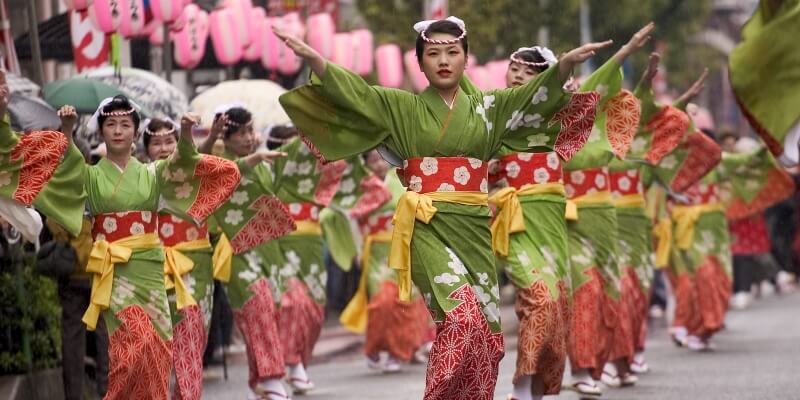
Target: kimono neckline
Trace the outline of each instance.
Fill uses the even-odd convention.
[[[428,86],[420,95],[424,102],[436,112],[446,115],[451,112],[451,108],[447,104],[436,89],[432,86]],[[452,111],[455,112],[457,108],[467,106],[467,95],[460,87],[456,94],[456,98],[454,102]]]

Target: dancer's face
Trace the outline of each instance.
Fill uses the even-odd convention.
[[[110,116],[105,119],[101,128],[104,141],[106,145],[108,154],[120,155],[125,154],[130,154],[136,137],[135,125],[133,119],[129,114],[124,116]]]
[[[177,142],[175,135],[166,133],[169,130],[163,128],[155,133],[150,139],[146,150],[149,158],[152,160],[163,160],[168,158],[175,150],[177,146]]]
[[[449,44],[437,44],[425,43],[424,48],[421,65],[421,69],[432,86],[438,89],[451,89],[458,86],[460,80],[464,72],[467,58],[461,43]],[[444,33],[432,33],[429,38],[433,40],[451,40],[457,37]]]
[[[532,67],[526,66],[515,62],[511,62],[506,73],[506,85],[510,88],[524,85],[536,77],[538,74]]]
[[[252,154],[256,147],[257,142],[252,124],[242,125],[236,132],[231,134],[228,138],[224,140],[225,149],[237,157],[243,157]]]

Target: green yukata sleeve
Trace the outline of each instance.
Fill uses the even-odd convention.
[[[87,195],[84,186],[86,165],[81,153],[74,145],[70,145],[66,136],[60,132],[48,131],[36,131],[21,135],[11,132],[8,114],[0,123],[0,196],[13,200],[27,206],[34,206],[47,217],[53,219],[65,228],[71,234],[77,237],[80,233]]]
[[[198,153],[192,142],[180,138],[178,144],[176,152],[168,159],[157,163],[156,170],[161,200],[164,209],[174,215],[200,223],[221,206],[232,194],[239,184],[241,176],[238,167],[235,162],[223,159],[219,157]]]
[[[751,153],[723,153],[722,160],[717,170],[722,190],[721,197],[726,206],[726,215],[729,220],[735,220],[745,218],[761,212],[775,204],[793,195],[795,191],[794,180],[777,162],[767,148],[763,147]]]
[[[392,133],[394,126],[405,121],[413,120],[413,113],[403,112],[410,105],[415,103],[415,96],[405,91],[369,85],[359,76],[333,63],[328,62],[324,78],[320,79],[313,74],[311,83],[294,89],[280,96],[280,103],[299,130],[308,138],[327,160],[338,160],[353,157],[376,147],[388,138]]]
[[[502,144],[514,151],[523,152],[536,152],[557,151],[563,159],[569,159],[583,146],[588,138],[594,118],[598,97],[596,93],[569,93],[564,90],[558,74],[558,68],[555,64],[523,86],[485,92],[475,111],[482,116],[487,125],[487,130],[501,141],[493,148],[496,152]]]
[[[656,102],[652,90],[639,85],[633,93],[640,100],[641,108],[641,115],[639,129],[628,153],[628,158],[645,161],[651,164],[656,164],[679,145],[690,127],[690,120],[688,115],[683,111],[671,105],[661,105]]]

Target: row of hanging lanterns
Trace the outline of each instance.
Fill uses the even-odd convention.
[[[405,70],[414,89],[421,92],[429,83],[417,64],[415,50],[402,51],[397,44],[385,44],[374,48],[372,32],[364,28],[348,32],[336,32],[335,22],[329,13],[311,14],[305,24],[298,13],[294,12],[278,17],[269,17],[263,7],[254,7],[251,0],[226,0],[210,14],[188,0],[63,0],[69,10],[87,10],[96,27],[106,33],[117,33],[126,38],[147,36],[153,45],[163,45],[165,25],[174,44],[175,62],[183,68],[195,68],[204,57],[207,41],[210,37],[215,57],[221,65],[233,65],[241,61],[256,62],[260,61],[265,68],[286,75],[298,74],[302,64],[285,43],[272,33],[272,27],[276,26],[296,36],[305,37],[309,45],[326,58],[362,76],[372,74],[374,65],[378,83],[383,86],[397,88],[403,84]],[[480,67],[471,55],[467,74],[480,89],[503,88],[507,61],[494,61]],[[145,20],[146,6],[150,9],[154,19],[147,24]]]

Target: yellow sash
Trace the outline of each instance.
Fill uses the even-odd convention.
[[[94,331],[101,311],[108,309],[111,300],[115,264],[128,262],[134,250],[156,248],[161,245],[159,238],[155,233],[146,233],[148,234],[130,236],[110,243],[104,240],[95,241],[92,248],[87,265],[86,271],[93,274],[91,297],[90,304],[82,319],[87,326],[88,330]]]
[[[723,211],[724,207],[719,203],[710,203],[706,204],[689,206],[677,206],[672,209],[672,218],[675,224],[675,239],[678,248],[683,250],[687,249],[691,246],[694,235],[696,223],[703,214],[716,211]]]
[[[218,280],[225,283],[229,282],[231,271],[231,266],[233,254],[233,249],[226,235],[223,233],[216,245],[214,251],[212,258],[213,274],[214,279]]]
[[[361,263],[361,274],[358,289],[354,296],[340,315],[340,321],[345,328],[355,333],[362,333],[366,330],[368,301],[367,284],[370,266],[371,248],[373,243],[390,243],[392,239],[392,232],[387,230],[368,235],[364,241],[362,258]]]
[[[567,220],[573,221],[578,220],[578,212],[579,208],[591,205],[602,204],[613,204],[613,200],[610,191],[602,191],[584,195],[570,200],[567,200],[565,216]]]
[[[296,221],[296,225],[297,229],[295,231],[291,232],[290,236],[306,235],[322,236],[322,231],[321,227],[319,223],[307,220],[303,220],[301,221]]]
[[[554,182],[543,184],[527,184],[518,190],[512,187],[508,187],[500,190],[489,198],[489,203],[497,206],[500,210],[491,226],[493,248],[496,255],[503,257],[508,256],[509,240],[511,233],[521,232],[525,230],[524,217],[522,208],[519,200],[519,196],[543,194],[556,194],[565,195],[564,187],[563,183]]]
[[[192,241],[179,243],[174,246],[164,247],[165,258],[164,269],[164,277],[166,289],[170,289],[175,288],[177,309],[181,309],[187,306],[197,304],[182,280],[183,275],[192,271],[194,267],[194,262],[182,252],[189,251],[207,249],[211,247],[209,240],[205,238]]]
[[[658,239],[658,243],[656,251],[656,268],[664,268],[668,266],[671,248],[672,236],[672,221],[668,218],[661,218],[653,229],[654,236]]]
[[[393,221],[394,227],[389,258],[389,267],[398,270],[399,299],[403,301],[410,301],[412,288],[411,279],[411,266],[410,245],[416,220],[428,224],[438,210],[433,205],[433,201],[470,205],[488,205],[488,197],[486,193],[478,192],[433,192],[424,194],[408,191],[403,194],[399,200]]]
[[[646,204],[645,199],[643,194],[628,194],[630,195],[625,195],[613,199],[613,203],[616,208],[637,208],[644,209]]]

